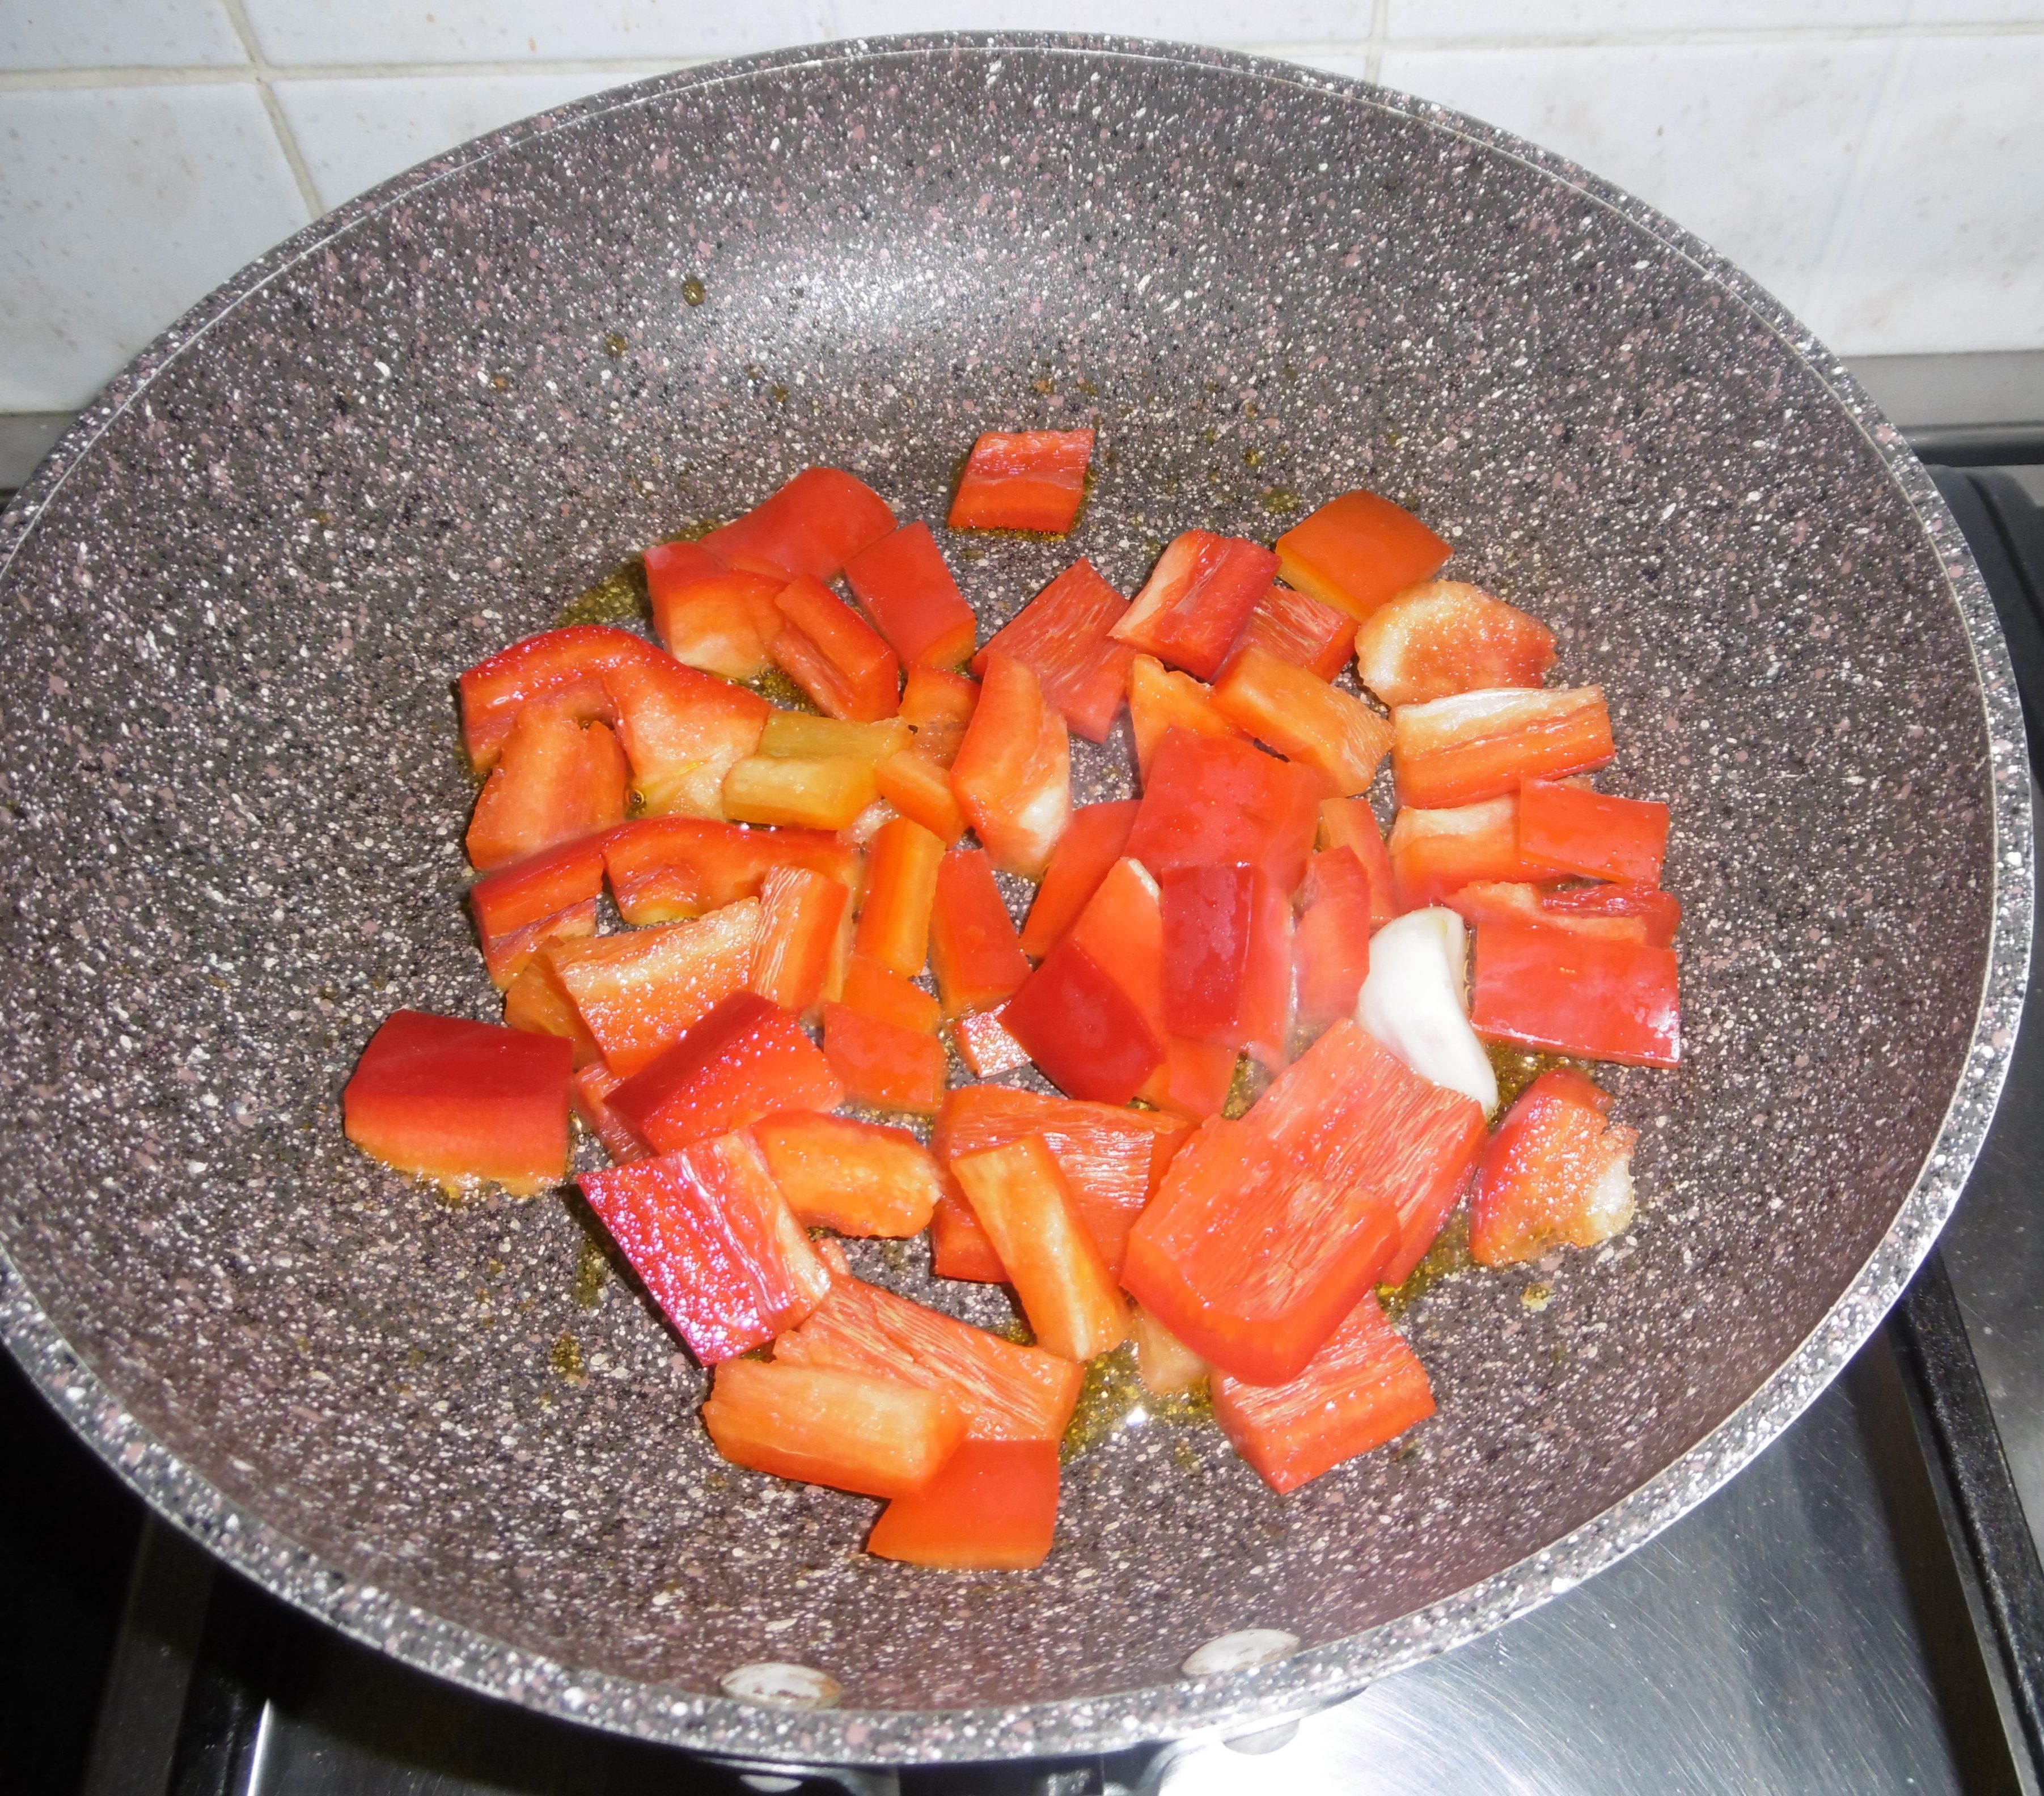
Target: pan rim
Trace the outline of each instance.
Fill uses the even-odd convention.
[[[252,296],[356,226],[517,144],[689,91],[850,64],[1018,52],[1196,67],[1385,111],[1509,158],[1563,185],[1688,262],[1808,369],[1878,455],[1936,554],[1973,657],[1988,746],[1993,831],[1992,921],[1978,1005],[1961,1074],[1924,1163],[1886,1231],[1825,1316],[1748,1399],[1683,1454],[1616,1503],[1535,1552],[1410,1614],[1258,1669],[1081,1698],[976,1709],[789,1710],[663,1688],[614,1674],[578,1670],[429,1613],[345,1572],[267,1523],[174,1453],[125,1408],[57,1328],[0,1243],[0,1337],[47,1399],[156,1514],[276,1596],[363,1644],[478,1694],[626,1735],[733,1758],[820,1765],[941,1763],[1066,1755],[1248,1732],[1351,1695],[1373,1680],[1472,1639],[1559,1595],[1635,1550],[1739,1472],[1800,1414],[1869,1336],[1915,1271],[1961,1194],[1991,1122],[2011,1056],[2028,969],[2033,883],[2032,819],[2027,746],[2013,673],[1992,604],[1952,516],[1923,466],[1836,357],[1757,282],[1654,209],[1561,157],[1454,110],[1372,84],[1266,58],[1146,39],[1055,33],[951,33],[854,39],[710,63],[610,90],[472,140],[345,203],[250,264],[160,335],[81,413],[0,520],[0,580],[47,505],[115,419],[144,398],[156,377]]]

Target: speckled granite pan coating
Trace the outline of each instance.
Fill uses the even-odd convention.
[[[361,200],[248,271],[124,373],[22,496],[0,537],[6,793],[4,1304],[9,1342],[77,1426],[159,1506],[270,1587],[424,1667],[562,1714],[725,1751],[824,1759],[965,1758],[1125,1743],[1293,1711],[1500,1621],[1609,1562],[1744,1464],[1829,1377],[1893,1298],[1960,1188],[1999,1087],[2024,969],[2031,855],[2019,719],[1990,608],[1930,484],[1835,362],[1751,286],[1653,213],[1540,152],[1427,106],[1278,65],[1152,46],[1045,39],[854,44],[686,72],[510,129]],[[693,1417],[701,1380],[625,1284],[578,1302],[580,1226],[561,1200],[451,1210],[346,1149],[336,1096],[376,1019],[398,1004],[491,1013],[459,900],[466,805],[449,681],[471,659],[534,628],[640,544],[751,500],[812,460],[856,469],[910,515],[940,516],[952,466],[981,428],[1098,421],[1103,459],[1078,545],[1126,588],[1170,533],[1197,523],[1268,536],[1307,498],[1365,482],[1404,501],[1456,541],[1456,568],[1558,626],[1563,677],[1608,688],[1622,750],[1614,789],[1673,800],[1690,1058],[1681,1076],[1618,1075],[1621,1114],[1642,1127],[1640,1222],[1621,1244],[1562,1264],[1544,1311],[1520,1301],[1535,1274],[1449,1280],[1409,1318],[1442,1408],[1411,1440],[1277,1501],[1210,1432],[1126,1428],[1070,1468],[1058,1554],[1039,1575],[944,1578],[862,1557],[869,1504],[721,1468]],[[1009,614],[1069,553],[1035,543],[952,543],[957,570],[989,625]],[[755,1659],[805,1660],[843,1681],[839,1712],[772,1711],[718,1698],[720,1675]],[[1175,1669],[1208,1637],[1247,1625],[1289,1628],[1306,1649],[1279,1666],[1189,1684]]]

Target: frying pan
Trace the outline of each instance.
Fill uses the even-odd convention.
[[[2031,843],[2019,716],[1988,601],[1929,482],[1838,363],[1755,286],[1653,211],[1535,148],[1430,105],[1274,63],[1111,39],[973,36],[853,43],[687,71],[516,126],[390,182],[276,250],[192,313],[113,383],[17,499],[0,540],[6,790],[4,1318],[8,1344],[71,1422],[156,1509],[268,1590],[424,1669],[561,1716],[716,1752],[848,1764],[1082,1752],[1273,1721],[1487,1629],[1608,1564],[1699,1500],[1777,1434],[1870,1332],[1961,1190],[2000,1086],[2027,966]],[[488,650],[545,626],[644,543],[752,501],[811,461],[857,470],[910,516],[940,517],[955,462],[981,428],[1085,421],[1101,430],[1097,485],[1075,543],[951,541],[954,565],[989,626],[1081,550],[1128,589],[1165,538],[1195,524],[1267,537],[1316,497],[1361,484],[1396,495],[1454,542],[1455,570],[1555,624],[1563,678],[1606,687],[1621,748],[1614,788],[1673,801],[1689,1052],[1680,1074],[1615,1073],[1619,1114],[1641,1128],[1639,1222],[1622,1241],[1535,1268],[1442,1279],[1404,1314],[1441,1407],[1412,1437],[1278,1500],[1204,1428],[1114,1411],[1068,1466],[1058,1549],[1039,1573],[943,1575],[863,1556],[869,1503],[722,1467],[694,1417],[703,1380],[561,1197],[450,1207],[347,1148],[336,1094],[375,1022],[396,1006],[490,1013],[466,920],[452,676]],[[863,1246],[869,1275],[988,1322],[1007,1313],[997,1290],[932,1290],[919,1249]],[[828,1674],[836,1707],[732,1698],[731,1673],[780,1662]],[[1197,1648],[1260,1629],[1269,1662],[1187,1675]],[[1085,795],[1126,789],[1126,742],[1079,761]]]

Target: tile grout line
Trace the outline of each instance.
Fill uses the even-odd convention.
[[[248,17],[243,0],[221,0],[222,7],[248,59],[263,104],[302,197],[309,210],[309,223],[318,221],[328,209],[275,94],[268,66]]]
[[[1900,40],[1893,44],[1867,117],[1865,136],[1854,161],[1823,243],[1819,258],[1797,314],[1820,340],[1829,340],[1829,329],[1823,320],[1850,231],[1865,201],[1876,160],[1885,150],[1896,126],[1900,91],[1915,53],[1913,43]]]
[[[1366,53],[1365,78],[1373,83],[1379,83],[1389,25],[1390,0],[1374,0],[1373,8]]]

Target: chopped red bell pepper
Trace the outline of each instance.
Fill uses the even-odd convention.
[[[805,1318],[829,1292],[831,1276],[789,1209],[756,1144],[743,1131],[705,1140],[667,1155],[582,1175],[578,1185],[657,1304],[702,1364],[710,1365],[759,1346]]]
[[[1247,647],[1257,647],[1286,662],[1308,670],[1325,681],[1337,678],[1350,658],[1357,633],[1357,620],[1347,612],[1286,586],[1274,584],[1259,601],[1230,652],[1230,662]]]
[[[1516,1101],[1485,1151],[1471,1203],[1470,1256],[1481,1264],[1497,1265],[1535,1259],[1558,1241],[1589,1249],[1628,1227],[1635,1210],[1630,1161],[1639,1139],[1637,1130],[1607,1122],[1612,1099],[1586,1076],[1569,1068],[1545,1072]]]
[[[804,867],[782,866],[770,870],[762,885],[759,914],[747,984],[753,991],[799,1015],[809,1013],[842,987],[851,893],[838,881]]]
[[[1129,800],[1095,804],[1076,808],[1047,869],[1020,937],[1022,950],[1034,959],[1043,958],[1074,922],[1115,862],[1120,858],[1140,800]]]
[[[947,767],[928,756],[920,745],[909,748],[879,764],[874,772],[878,796],[890,804],[900,815],[915,822],[947,846],[956,843],[966,830],[967,820],[957,800]]]
[[[926,1228],[944,1185],[942,1172],[929,1151],[908,1130],[837,1116],[786,1112],[755,1123],[753,1130],[771,1172],[797,1219],[806,1226],[828,1228],[849,1236],[909,1238]]]
[[[591,1064],[602,1064],[600,1048],[541,952],[534,955],[505,990],[503,1014],[505,1026],[519,1032],[553,1035],[570,1043],[573,1065],[578,1070]]]
[[[1318,851],[1310,864],[1303,892],[1304,907],[1298,921],[1293,942],[1298,1023],[1316,1028],[1354,1012],[1358,994],[1368,973],[1370,938],[1375,927],[1374,882],[1353,849],[1345,846]]]
[[[1036,674],[1046,700],[1061,712],[1071,729],[1097,743],[1104,739],[1120,708],[1136,649],[1112,639],[1111,630],[1128,609],[1128,601],[1083,558],[1055,578],[990,639],[973,662],[973,671],[983,677],[990,657],[1008,654],[1028,664]]]
[[[1656,947],[1671,947],[1679,927],[1682,906],[1672,892],[1621,882],[1555,890],[1544,894],[1542,906],[1554,918],[1635,917],[1645,926],[1646,942]]]
[[[1398,914],[1391,860],[1383,835],[1368,799],[1336,797],[1326,800],[1322,804],[1317,842],[1323,850],[1346,847],[1354,852],[1370,881],[1370,913],[1373,928],[1380,927]]]
[[[1517,791],[1524,779],[1557,777],[1604,766],[1614,754],[1609,716],[1600,688],[1549,690],[1500,689],[1466,693],[1424,704],[1400,707],[1393,714],[1393,767],[1400,805],[1433,809],[1466,806]]]
[[[1585,915],[1549,910],[1541,888],[1527,883],[1481,881],[1470,883],[1445,896],[1440,901],[1473,925],[1496,921],[1543,923],[1611,939],[1642,943],[1648,940],[1647,924],[1642,917],[1623,915]]]
[[[548,850],[478,881],[468,894],[486,962],[493,981],[501,988],[509,986],[534,953],[551,942],[593,935],[603,881],[603,839],[592,835]]]
[[[1281,1066],[1290,1027],[1293,918],[1289,901],[1257,867],[1239,864],[1170,868],[1158,878],[1162,919],[1162,1000],[1163,1022],[1172,1034],[1239,1050],[1250,1049],[1269,1065]]]
[[[916,665],[909,666],[905,675],[899,716],[915,728],[914,748],[939,766],[950,767],[978,701],[980,682],[962,674]]]
[[[722,789],[723,815],[737,823],[833,831],[847,829],[875,803],[879,792],[872,763],[859,757],[846,756],[815,758],[754,754],[738,761],[728,770]]]
[[[1475,586],[1460,582],[1436,581],[1402,592],[1374,612],[1356,632],[1358,678],[1383,702],[1393,707],[1421,703],[1479,689],[1539,687],[1555,659],[1554,633],[1538,620]]]
[[[1077,1213],[1062,1173],[1042,1136],[1031,1134],[1005,1145],[953,1157],[950,1169],[998,1255],[1039,1343],[1050,1352],[1082,1362],[1111,1349],[1127,1337],[1128,1307],[1096,1245]]]
[[[608,1099],[613,1109],[640,1138],[660,1153],[672,1153],[697,1140],[740,1129],[780,1111],[830,1111],[843,1101],[844,1090],[828,1063],[790,1012],[747,990],[727,999],[651,1065],[625,1080]]]
[[[778,1476],[886,1499],[906,1495],[928,1484],[956,1450],[965,1431],[962,1412],[950,1395],[898,1380],[818,1367],[732,1358],[719,1364],[701,1417],[720,1455],[732,1463]]]
[[[978,437],[965,466],[947,521],[951,530],[1009,529],[1052,535],[1066,535],[1074,527],[1085,498],[1087,470],[1094,443],[1094,432],[1089,428],[1070,432],[987,432]]]
[[[1052,1081],[1074,1095],[1120,1104],[1135,1096],[1165,1061],[1166,1042],[1135,998],[1086,950],[1068,938],[1058,942],[1006,1005],[1002,1026]]]
[[[997,869],[1030,878],[1039,877],[1068,822],[1070,810],[1069,736],[1063,718],[1045,699],[1035,674],[1024,663],[1003,654],[990,658],[977,706],[951,768],[952,788]]]
[[[863,955],[854,953],[847,965],[838,1002],[865,1016],[924,1034],[933,1034],[939,1027],[943,1015],[938,1001],[920,987]]]
[[[1237,654],[1213,689],[1212,704],[1220,713],[1244,731],[1320,776],[1327,790],[1336,796],[1366,792],[1392,743],[1392,724],[1358,698],[1327,683],[1309,670],[1281,660],[1252,644]]]
[[[1520,787],[1518,825],[1521,850],[1528,857],[1585,877],[1654,887],[1660,883],[1671,814],[1666,804],[1631,800],[1598,792],[1585,786],[1528,779]]]
[[[893,649],[848,606],[816,579],[798,578],[781,589],[774,601],[782,621],[769,647],[774,660],[829,717],[870,722],[890,717],[898,710],[901,665]]]
[[[1160,1183],[1172,1157],[1193,1132],[1189,1122],[1167,1115],[981,1084],[950,1093],[932,1135],[932,1151],[940,1162],[1038,1134],[1043,1138],[1063,1173],[1077,1213],[1111,1272],[1118,1276],[1125,1257],[1128,1231]],[[941,1276],[1001,1283],[1006,1278],[998,1257],[961,1193],[948,1189],[939,1200],[933,1226],[934,1268]]]
[[[1213,1380],[1214,1416],[1242,1456],[1279,1493],[1290,1491],[1350,1459],[1381,1445],[1435,1412],[1435,1405],[1426,1373],[1416,1356],[1384,1316],[1374,1294],[1366,1294],[1332,1337],[1293,1380],[1273,1387],[1246,1383],[1224,1375]]]
[[[595,1135],[614,1164],[622,1165],[653,1157],[652,1150],[609,1107],[609,1099],[624,1080],[598,1058],[577,1069],[571,1083],[571,1096],[575,1112],[587,1129]]]
[[[1115,639],[1204,681],[1212,681],[1278,571],[1278,558],[1269,548],[1246,539],[1195,530],[1183,533],[1166,548],[1140,592],[1110,633]]]
[[[643,554],[656,636],[670,653],[685,664],[735,681],[755,680],[771,666],[769,646],[780,624],[773,598],[786,581],[781,575],[735,571],[698,543],[678,542],[654,545]]]
[[[962,1015],[953,1020],[951,1027],[953,1042],[962,1059],[977,1079],[993,1079],[1029,1064],[1029,1054],[1008,1031],[1001,1020],[1005,1006]]]
[[[387,1018],[371,1038],[343,1093],[346,1137],[365,1152],[395,1169],[454,1188],[471,1181],[493,1181],[521,1195],[561,1180],[567,1165],[571,1050],[557,1038],[459,1019],[401,1009]]]
[[[1132,1229],[1122,1278],[1130,1292],[1188,1347],[1237,1379],[1274,1385],[1296,1377],[1368,1290],[1400,1244],[1400,1213],[1440,1191],[1458,1192],[1485,1140],[1483,1111],[1473,1099],[1434,1085],[1409,1070],[1349,1019],[1335,1023],[1236,1122],[1211,1119],[1173,1160],[1161,1189]]]
[[[955,847],[943,855],[939,869],[929,930],[929,957],[947,1018],[997,1007],[1016,991],[1032,971],[984,852]]]
[[[886,501],[857,478],[834,468],[813,467],[802,471],[743,516],[705,535],[701,546],[732,566],[826,581],[837,577],[854,555],[895,530],[897,522]]]
[[[583,726],[566,712],[541,703],[522,712],[477,800],[466,839],[467,853],[477,870],[488,872],[516,864],[557,846],[606,829],[624,819],[630,778],[625,759],[611,731],[600,721]]]
[[[856,896],[863,887],[859,852],[825,831],[794,828],[756,829],[696,819],[663,818],[636,820],[612,831],[602,839],[602,854],[614,898],[624,920],[635,925],[680,920],[760,893],[766,874],[776,866],[804,866],[843,884]]]
[[[571,1000],[612,1069],[628,1078],[651,1063],[726,999],[747,987],[760,918],[758,900],[743,900],[693,921],[550,946],[540,957]]]
[[[818,1249],[833,1275],[831,1294],[799,1330],[775,1342],[776,1360],[891,1377],[947,1394],[963,1411],[968,1440],[1058,1441],[1069,1422],[1083,1383],[1083,1369],[1044,1349],[1011,1341],[854,1277],[840,1248],[827,1240]]]
[[[946,847],[941,837],[905,817],[896,817],[882,826],[873,842],[868,857],[866,894],[856,938],[857,953],[906,979],[921,973],[928,960],[931,919]]]
[[[875,1523],[866,1542],[867,1552],[882,1558],[949,1570],[1028,1570],[1042,1564],[1053,1545],[1059,1494],[1058,1449],[1052,1441],[977,1441],[967,1438],[923,1491],[892,1500]]]
[[[927,524],[919,520],[868,546],[847,562],[844,577],[863,609],[907,667],[920,664],[956,669],[972,656],[977,635],[977,618],[962,597]]]
[[[1277,539],[1278,575],[1289,585],[1364,620],[1396,593],[1432,577],[1449,558],[1450,547],[1405,509],[1377,495],[1359,489],[1331,500]]]
[[[1514,793],[1484,802],[1439,810],[1403,808],[1394,819],[1388,851],[1397,907],[1400,912],[1428,907],[1470,883],[1493,881],[1541,884],[1564,878],[1561,869],[1527,860],[1520,850],[1517,825],[1518,798]]]
[[[1300,885],[1319,825],[1323,786],[1314,773],[1267,755],[1244,742],[1206,738],[1174,728],[1160,745],[1125,851],[1156,874],[1176,865],[1244,862],[1258,866],[1288,896]]]
[[[1141,655],[1132,664],[1128,685],[1131,724],[1141,780],[1147,785],[1158,748],[1166,735],[1175,726],[1203,736],[1247,740],[1245,735],[1213,704],[1211,689],[1186,674],[1170,670],[1153,657]]]
[[[1673,950],[1602,938],[1546,924],[1485,922],[1477,929],[1471,1019],[1477,1031],[1487,1037],[1594,1060],[1672,1068],[1681,1061],[1677,962]]]
[[[942,1043],[933,1035],[868,1015],[840,1003],[824,1005],[824,1053],[850,1099],[878,1109],[934,1115],[943,1101],[947,1080],[947,1059]]]
[[[724,775],[732,762],[753,752],[771,707],[759,694],[687,666],[636,635],[613,627],[572,626],[527,639],[468,669],[460,681],[465,741],[478,772],[494,765],[521,709],[544,700],[582,719],[599,719],[614,727],[631,767],[634,785],[648,813],[720,817]]]

